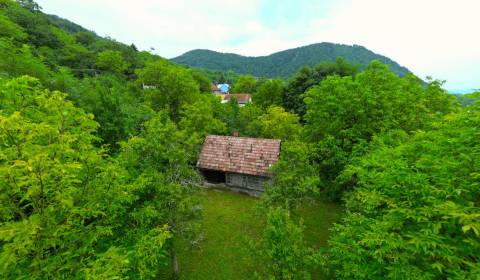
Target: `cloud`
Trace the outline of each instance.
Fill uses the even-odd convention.
[[[301,38],[290,39],[296,31],[288,28],[277,29],[273,28],[261,30],[255,41],[250,41],[238,46],[227,48],[228,50],[250,55],[258,54],[262,55],[282,49],[324,41],[348,44],[357,44],[362,45],[376,52],[387,56],[407,67],[422,78],[429,76],[440,79],[446,79],[448,88],[480,87],[480,81],[472,77],[480,77],[480,49],[480,36],[476,36],[478,29],[477,13],[480,9],[480,1],[470,1],[466,0],[452,1],[409,0],[397,1],[373,0],[364,0],[360,1],[337,1],[334,8],[322,17],[306,19],[303,29],[308,31],[306,35]]]
[[[294,0],[212,0],[208,1],[178,0],[168,1],[138,0],[134,1],[96,0],[38,0],[47,12],[54,13],[78,23],[103,35],[108,35],[122,42],[135,44],[141,49],[155,48],[158,54],[170,58],[192,49],[205,48],[226,52],[233,52],[245,55],[265,55],[281,50],[318,42],[331,42],[362,45],[378,53],[388,56],[408,68],[421,77],[430,76],[450,81],[446,86],[452,88],[480,87],[480,82],[473,77],[480,77],[480,58],[477,13],[480,9],[480,0],[340,0],[336,1]]]

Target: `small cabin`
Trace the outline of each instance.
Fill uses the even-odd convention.
[[[279,158],[281,141],[276,139],[265,139],[231,136],[223,136],[211,135],[206,137],[199,159],[197,163],[197,167],[202,174],[207,183],[256,196],[258,196],[264,191],[264,184],[271,176],[270,167],[277,162]]]

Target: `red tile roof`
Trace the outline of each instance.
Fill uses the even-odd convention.
[[[197,164],[198,168],[234,173],[246,174],[258,176],[270,176],[269,168],[278,161],[280,150],[280,140],[274,139],[265,139],[229,136],[223,136],[209,135],[206,139]]]
[[[251,101],[251,94],[245,93],[238,93],[236,94],[227,94],[224,96],[224,100],[230,101],[232,97],[236,97],[239,104],[243,104],[247,103]]]

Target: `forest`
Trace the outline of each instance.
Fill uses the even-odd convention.
[[[208,50],[198,49],[190,51],[172,59],[173,62],[193,67],[203,68],[213,71],[232,71],[242,74],[251,74],[258,77],[276,78],[287,79],[297,72],[299,68],[306,65],[312,67],[320,63],[330,62],[334,62],[336,58],[341,57],[351,63],[360,66],[362,70],[366,68],[372,60],[377,60],[389,66],[391,70],[401,76],[403,76],[410,72],[407,68],[401,66],[396,62],[387,57],[373,52],[362,46],[356,45],[351,46],[347,45],[324,42],[286,50],[263,56],[254,57],[228,53],[224,53]]]
[[[183,275],[184,266],[196,266],[181,245],[187,243],[205,250],[212,240],[201,238],[206,230],[229,233],[221,219],[247,208],[253,215],[236,222],[249,223],[262,217],[252,230],[258,231],[258,239],[245,241],[244,247],[229,250],[233,256],[254,257],[256,261],[245,266],[249,273],[236,279],[480,279],[480,91],[462,97],[462,103],[442,88],[444,82],[431,79],[424,81],[410,73],[400,76],[380,61],[374,60],[365,68],[342,59],[299,68],[293,76],[283,79],[207,71],[180,65],[156,55],[96,34],[61,18],[44,14],[41,7],[32,0],[0,0],[0,279],[202,279],[199,274]],[[219,203],[219,193],[204,194],[202,179],[195,166],[205,137],[210,134],[231,135],[235,132],[242,136],[282,139],[280,160],[272,167],[273,177],[260,198],[232,206],[241,198],[225,193],[226,206]],[[234,92],[253,92],[252,102],[241,108],[235,100],[223,104],[211,91],[211,83],[231,80]],[[328,228],[321,229],[328,238],[324,244],[311,244],[317,235],[309,226],[327,219],[328,210],[304,206],[325,203],[341,210]],[[238,260],[217,255],[208,260],[215,265]],[[212,279],[235,279],[222,273],[206,275]],[[236,224],[239,230],[247,225]]]

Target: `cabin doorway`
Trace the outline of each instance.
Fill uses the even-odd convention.
[[[216,171],[210,170],[202,170],[201,172],[203,176],[208,183],[218,184],[222,183],[226,183],[226,176],[225,172]]]

